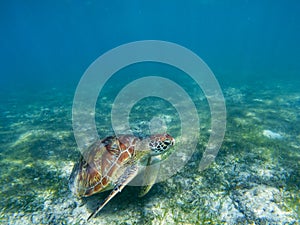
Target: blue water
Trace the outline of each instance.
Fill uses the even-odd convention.
[[[137,191],[133,187],[126,189],[105,207],[104,216],[99,215],[94,222],[116,224],[127,222],[133,224],[183,223],[196,224],[201,223],[226,224],[295,224],[299,221],[300,147],[300,2],[296,0],[284,1],[250,1],[246,0],[218,1],[201,0],[187,1],[80,1],[76,0],[34,1],[0,1],[0,187],[0,224],[84,224],[87,216],[108,193],[79,202],[68,189],[68,177],[79,156],[79,151],[74,137],[72,115],[72,104],[77,85],[85,71],[99,56],[120,45],[140,40],[161,40],[182,45],[200,56],[213,72],[225,97],[227,118],[226,134],[215,162],[207,170],[199,172],[197,166],[204,151],[210,134],[211,115],[208,101],[213,96],[205,96],[196,83],[181,70],[161,63],[148,62],[131,65],[117,72],[106,84],[97,101],[95,115],[98,134],[102,138],[112,134],[110,117],[114,99],[124,86],[146,75],[160,75],[172,80],[183,88],[197,108],[201,130],[195,153],[185,167],[167,181],[156,185],[145,198],[139,199],[135,195]],[[142,136],[149,131],[148,122],[154,117],[163,119],[174,137],[180,141],[180,120],[176,105],[155,97],[143,100],[132,107],[130,123],[133,133]],[[261,214],[261,208],[268,209]],[[156,87],[163,89],[163,84]]]
[[[228,2],[210,1],[132,1],[128,2],[116,1],[109,3],[102,1],[32,1],[28,2],[18,1],[0,2],[0,34],[1,86],[23,84],[36,86],[54,83],[63,84],[67,83],[76,84],[87,67],[98,57],[105,52],[119,45],[129,42],[148,39],[163,40],[177,43],[190,49],[199,55],[210,67],[221,81],[237,81],[246,82],[256,79],[271,79],[275,78],[292,80],[298,79],[300,55],[299,47],[300,31],[299,1],[232,1]]]

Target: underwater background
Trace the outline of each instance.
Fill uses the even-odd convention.
[[[69,0],[55,1],[0,1],[0,192],[0,224],[86,224],[86,218],[109,193],[105,192],[83,199],[77,199],[68,188],[68,177],[80,154],[73,134],[72,123],[72,104],[77,85],[88,66],[101,55],[113,48],[129,42],[144,40],[160,40],[177,43],[191,50],[204,60],[213,72],[219,83],[226,101],[227,123],[225,138],[215,161],[206,170],[199,172],[198,165],[205,149],[210,132],[210,112],[206,97],[198,86],[189,77],[169,66],[152,63],[134,65],[117,72],[106,84],[99,96],[95,115],[98,133],[101,138],[111,135],[110,112],[115,97],[122,87],[137,78],[142,73],[160,73],[177,82],[190,96],[197,108],[201,122],[201,132],[196,151],[182,170],[164,182],[156,184],[144,198],[138,198],[137,187],[128,186],[106,206],[89,224],[299,224],[300,214],[300,19],[300,3],[296,1],[213,1],[206,0],[192,1],[74,1]],[[130,123],[132,131],[139,135],[147,133],[148,123],[153,117],[163,118],[170,132],[176,139],[180,134],[180,121],[175,109],[166,101],[156,98],[147,98],[136,104],[131,112]],[[175,152],[180,158],[180,149],[175,148]]]

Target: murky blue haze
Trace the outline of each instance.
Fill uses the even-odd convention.
[[[0,221],[5,224],[85,224],[87,217],[106,196],[107,192],[81,200],[72,195],[68,187],[68,177],[79,155],[72,128],[72,103],[77,84],[88,66],[101,55],[109,50],[125,43],[142,40],[160,40],[177,43],[191,50],[204,60],[218,80],[226,101],[227,117],[226,135],[215,162],[199,173],[197,166],[205,149],[210,132],[210,113],[206,98],[193,81],[181,71],[161,64],[149,63],[134,65],[119,72],[110,80],[98,99],[96,114],[97,131],[102,138],[112,134],[110,112],[114,98],[124,86],[142,75],[153,74],[162,74],[180,84],[189,95],[198,109],[201,131],[196,151],[184,168],[166,181],[155,185],[145,197],[138,199],[135,187],[126,187],[119,196],[115,197],[91,223],[132,224],[288,224],[298,224],[300,211],[300,162],[300,1],[210,1],[206,0],[192,1],[85,1],[59,0],[53,1],[1,1],[0,6],[0,175]],[[148,98],[133,107],[130,122],[133,133],[143,136],[152,117],[159,117],[167,124],[168,130],[177,140],[180,135],[180,121],[174,105],[157,98]],[[180,148],[173,151],[180,157]]]

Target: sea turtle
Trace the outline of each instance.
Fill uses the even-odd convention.
[[[158,160],[158,156],[166,151],[175,144],[175,139],[168,134],[157,134],[149,137],[141,139],[135,136],[131,135],[110,136],[101,140],[94,142],[81,156],[79,162],[74,165],[69,181],[69,187],[74,194],[79,197],[86,197],[104,191],[113,189],[106,199],[97,208],[88,218],[88,220],[93,217],[119,192],[140,172],[141,165],[149,165]],[[155,182],[156,176],[159,169],[159,167],[155,167],[157,171],[147,171],[147,167],[144,176],[144,181],[147,185],[143,187],[141,195],[145,195],[150,189]]]

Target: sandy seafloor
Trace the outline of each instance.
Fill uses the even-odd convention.
[[[227,110],[227,132],[223,143],[215,162],[202,172],[198,172],[198,165],[206,144],[209,132],[209,111],[201,112],[202,124],[202,131],[197,149],[191,159],[182,170],[164,182],[155,185],[145,197],[138,198],[137,193],[138,187],[127,187],[117,196],[92,220],[88,224],[298,224],[300,216],[300,90],[297,84],[277,83],[229,86],[223,88]],[[71,170],[79,155],[72,129],[71,112],[74,90],[55,88],[32,93],[1,92],[0,139],[0,186],[0,220],[2,224],[87,224],[86,218],[105,197],[109,192],[103,193],[81,200],[75,198],[68,188],[68,180]],[[97,121],[100,136],[108,135],[110,131],[107,125],[108,118]],[[109,113],[105,96],[100,102],[102,109],[97,111],[100,117]],[[167,122],[172,131],[178,129],[178,121],[167,115]],[[133,121],[133,129],[139,129],[142,123]],[[199,98],[199,104],[206,99]],[[148,107],[143,107],[144,112],[148,111]]]

